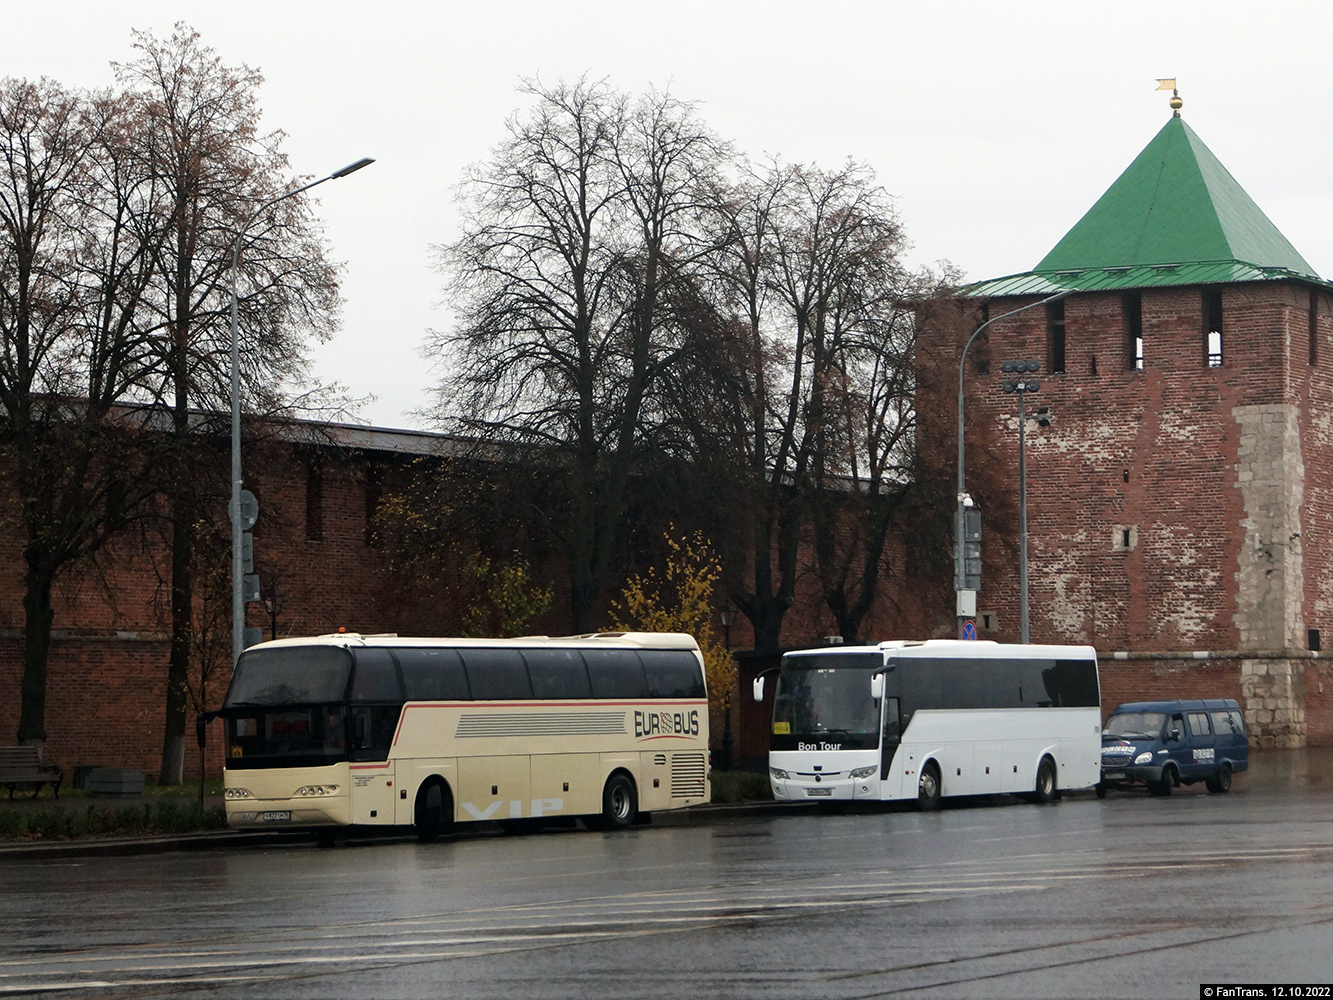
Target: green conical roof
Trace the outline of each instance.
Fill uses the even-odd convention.
[[[1181,117],[1173,117],[1094,205],[1034,269],[1040,271],[1097,267],[1228,261],[1239,261],[1262,267],[1280,267],[1304,274],[1314,274],[1312,269]]]
[[[963,294],[981,296],[1048,294],[1067,288],[1085,291],[1168,285],[1302,279],[1326,285],[1181,117],[1172,117],[1094,205],[1032,271],[969,285]]]

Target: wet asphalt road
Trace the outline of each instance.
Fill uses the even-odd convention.
[[[1224,796],[1183,788],[1168,800],[1115,792],[1102,802],[1085,793],[1044,808],[1004,798],[957,805],[929,815],[902,808],[842,815],[763,815],[641,828],[619,835],[567,831],[528,836],[474,835],[423,846],[399,841],[348,845],[335,850],[291,846],[106,858],[46,857],[4,861],[0,921],[0,995],[288,997],[651,998],[676,997],[1199,997],[1199,983],[1330,983],[1333,968],[1333,753],[1268,754]]]

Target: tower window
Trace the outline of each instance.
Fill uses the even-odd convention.
[[[1128,371],[1142,371],[1144,367],[1144,344],[1142,328],[1142,308],[1141,295],[1137,293],[1128,293],[1122,297],[1122,307],[1126,336],[1126,353]]]
[[[308,460],[306,486],[306,540],[322,541],[324,537],[323,510],[323,492],[324,480],[322,462],[317,456]]]
[[[1222,295],[1220,290],[1205,290],[1203,294],[1203,312],[1207,367],[1220,367],[1223,363],[1223,339],[1222,326],[1223,322]]]
[[[1064,373],[1066,369],[1065,362],[1066,345],[1065,304],[1064,300],[1047,304],[1048,371],[1052,373]]]

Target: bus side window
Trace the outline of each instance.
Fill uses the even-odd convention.
[[[523,700],[532,698],[532,690],[525,662],[519,650],[494,648],[462,647],[460,652],[464,662],[470,689],[475,700]]]
[[[361,648],[354,651],[355,666],[351,694],[351,700],[355,703],[401,703],[404,699],[398,669],[390,652],[382,648]]]
[[[705,693],[702,674],[697,657],[685,650],[642,650],[640,654],[647,680],[649,698],[703,698]]]
[[[539,699],[565,700],[590,698],[592,693],[587,670],[582,656],[578,650],[560,649],[529,649],[522,652],[527,664],[534,696]]]
[[[583,655],[588,670],[592,691],[592,697],[598,699],[636,700],[647,697],[647,683],[639,656],[632,650],[600,649],[584,649]]]
[[[456,650],[444,648],[399,649],[396,654],[402,673],[408,699],[414,701],[465,701],[471,699],[461,659]]]

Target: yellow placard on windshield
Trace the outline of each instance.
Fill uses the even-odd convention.
[[[780,735],[790,735],[791,730],[789,722],[782,721],[773,723],[773,734]]]

